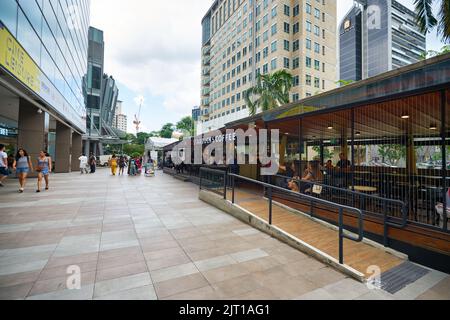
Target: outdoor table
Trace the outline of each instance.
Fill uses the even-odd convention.
[[[377,188],[376,187],[366,186],[350,186],[349,189],[363,193],[371,194],[377,192]],[[364,195],[362,198],[362,203],[361,208],[362,210],[366,210],[366,203]]]
[[[364,186],[350,186],[349,189],[352,190],[354,189],[356,191],[366,193],[372,193],[377,192],[377,188],[376,187]]]

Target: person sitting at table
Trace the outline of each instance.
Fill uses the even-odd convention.
[[[340,160],[338,162],[337,161],[336,168],[341,169],[349,169],[351,165],[351,163],[347,158],[347,157],[344,153],[340,153],[339,156]]]
[[[292,191],[296,192],[300,192],[298,184],[298,180],[300,179],[297,175],[296,177],[292,177],[294,178],[292,179],[288,182],[288,188]]]
[[[322,170],[325,171],[331,170],[335,168],[334,167],[332,161],[333,160],[329,160],[322,166]]]
[[[298,175],[295,164],[294,162],[289,162],[284,166],[280,165],[279,167],[282,172],[282,176],[283,175],[288,178],[292,178]],[[291,179],[285,179],[287,180],[282,179],[284,180],[281,183],[281,187],[285,188],[289,188],[289,180]]]
[[[305,193],[311,191],[314,182],[322,182],[323,180],[323,175],[321,171],[320,172],[319,162],[315,161],[310,161],[305,172],[303,177],[301,179],[302,182],[300,188],[300,192]]]

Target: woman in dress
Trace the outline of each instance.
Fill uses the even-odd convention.
[[[13,170],[15,170],[18,177],[20,186],[19,191],[19,193],[23,193],[25,188],[26,180],[28,173],[32,172],[33,168],[31,160],[28,154],[24,149],[20,148],[18,151],[13,163]]]
[[[114,155],[113,155],[111,160],[110,163],[112,175],[114,176],[116,175],[117,165],[118,165],[116,156]]]
[[[36,192],[41,192],[41,184],[43,178],[45,181],[45,186],[46,184],[45,190],[49,190],[49,174],[51,173],[52,169],[52,162],[50,157],[48,157],[46,152],[41,150],[38,158],[36,170],[38,173],[38,180],[37,184],[38,188],[37,188]]]

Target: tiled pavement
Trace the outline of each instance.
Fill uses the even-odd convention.
[[[33,193],[35,180],[30,180],[28,190],[23,194],[17,194],[17,180],[8,180],[5,188],[0,189],[0,299],[394,299],[399,298],[418,299],[450,298],[450,276],[435,271],[394,296],[382,291],[374,291],[313,259],[198,200],[198,188],[189,183],[184,183],[159,173],[155,178],[133,177],[110,177],[107,170],[99,170],[95,175],[63,174],[51,175],[51,190],[40,194]],[[76,265],[81,269],[81,290],[67,290],[68,267]]]

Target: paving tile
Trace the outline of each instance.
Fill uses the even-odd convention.
[[[166,257],[157,259],[153,259],[147,260],[147,264],[150,271],[152,271],[179,265],[184,264],[191,262],[191,259],[183,253],[182,254]]]
[[[103,281],[133,275],[148,272],[147,265],[143,262],[137,262],[137,263],[122,265],[117,267],[105,269],[101,269],[97,270],[96,281]]]
[[[203,272],[204,271],[215,269],[234,264],[238,263],[237,262],[233,257],[228,255],[223,255],[225,256],[220,256],[203,260],[197,261],[194,262],[198,269]]]
[[[230,254],[232,258],[239,262],[244,262],[254,260],[260,258],[267,257],[268,255],[266,252],[260,249],[251,249],[253,250],[242,251]]]
[[[93,295],[94,285],[90,283],[89,285],[81,286],[81,289],[74,289],[70,290],[68,289],[60,291],[56,291],[38,295],[30,296],[25,299],[30,300],[91,300]]]
[[[202,272],[205,277],[208,281],[210,283],[215,283],[220,282],[241,276],[249,274],[249,271],[245,268],[240,265],[236,264],[235,265],[231,265],[215,269]]]
[[[99,297],[95,298],[95,300],[158,300],[154,289],[152,285],[147,285],[149,286],[144,286],[127,290],[117,292],[112,294]]]
[[[38,280],[33,286],[30,292],[30,296],[38,295],[52,292],[57,291],[66,290],[70,274],[65,276],[56,278],[52,278],[44,280]],[[85,272],[81,274],[80,281],[82,287],[86,285],[93,284],[95,280],[95,270],[90,272]]]
[[[95,283],[94,298],[110,295],[122,291],[151,285],[152,283],[149,273],[145,272],[145,273],[138,274],[119,278],[99,282]]]
[[[17,284],[12,286],[2,287],[0,289],[0,300],[8,300],[19,299],[23,299],[27,296],[33,285],[32,281],[27,283]]]
[[[208,283],[201,273],[193,274],[169,280],[155,283],[155,289],[159,299],[166,298],[166,297],[181,293],[208,286]]]
[[[192,274],[198,273],[199,272],[197,268],[194,264],[195,263],[187,263],[185,264],[179,265],[166,268],[153,271],[151,271],[152,280],[156,283],[178,278]]]

